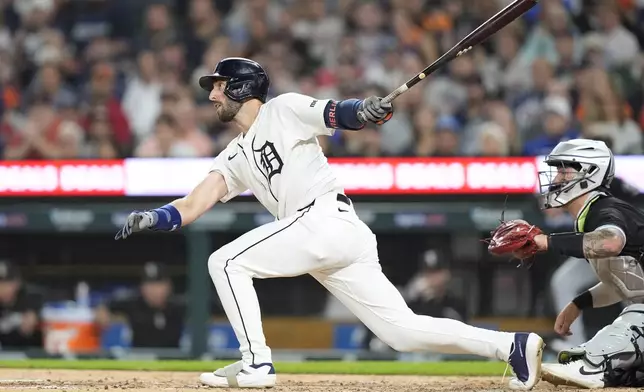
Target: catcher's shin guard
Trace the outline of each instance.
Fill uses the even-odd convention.
[[[644,387],[644,304],[634,304],[625,308],[620,315],[612,324],[605,327],[601,330],[589,341],[583,345],[569,350],[562,351],[559,355],[559,362],[564,363],[581,359],[593,366],[604,371],[603,379],[606,387]]]

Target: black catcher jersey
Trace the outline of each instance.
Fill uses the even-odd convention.
[[[576,222],[576,230],[582,232],[591,232],[602,226],[609,225],[613,225],[622,229],[626,237],[626,244],[620,256],[630,256],[642,263],[644,260],[644,212],[627,202],[608,194],[600,194],[593,197],[582,210]]]

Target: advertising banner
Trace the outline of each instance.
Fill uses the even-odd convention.
[[[525,194],[537,192],[538,186],[538,171],[545,170],[542,157],[517,157],[513,158],[340,158],[328,159],[348,195],[465,194]],[[0,197],[19,196],[159,196],[175,197],[185,195],[207,174],[212,162],[212,158],[182,159],[144,159],[133,158],[124,160],[32,161],[0,161]],[[644,156],[620,156],[616,158],[616,174],[644,193]]]

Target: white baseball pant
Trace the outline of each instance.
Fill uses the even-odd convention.
[[[271,353],[263,334],[259,302],[252,283],[253,278],[291,277],[309,273],[335,296],[384,342],[397,351],[428,351],[440,353],[469,354],[507,361],[514,334],[473,327],[456,320],[417,315],[412,312],[397,289],[382,272],[378,258],[376,237],[355,213],[353,206],[338,200],[336,192],[317,198],[315,204],[302,210],[293,216],[258,227],[217,250],[209,257],[208,268],[222,305],[239,342],[243,361],[250,364],[272,362]]]

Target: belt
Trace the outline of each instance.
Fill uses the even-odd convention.
[[[346,204],[350,206],[351,204],[351,200],[345,195],[341,193],[338,193],[336,199],[338,201]],[[307,208],[312,207],[315,203],[315,198],[312,202],[305,206],[297,210],[299,212]]]

